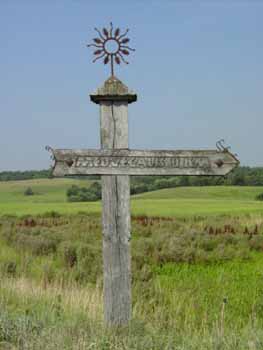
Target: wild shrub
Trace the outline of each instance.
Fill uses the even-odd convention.
[[[173,182],[169,181],[169,179],[157,179],[154,183],[155,188],[156,190],[161,189],[172,187],[175,187]]]
[[[26,188],[26,190],[24,191],[24,195],[27,196],[33,196],[34,194],[34,193],[31,187],[30,187]]]
[[[263,236],[259,235],[257,235],[253,236],[248,242],[249,246],[252,250],[260,251],[263,251]]]
[[[15,240],[16,236],[16,232],[14,226],[15,225],[10,224],[6,224],[1,230],[1,236],[7,244],[10,244]]]
[[[69,242],[63,242],[59,247],[59,251],[66,266],[67,267],[71,268],[75,265],[76,265],[78,259],[77,254],[77,245],[68,241]]]
[[[263,201],[263,193],[258,194],[255,198],[255,199],[259,201]]]
[[[32,240],[31,241],[30,246],[31,244],[32,253],[36,255],[48,255],[56,252],[56,243],[54,240],[43,238],[45,237],[39,237],[39,236],[35,238],[37,239],[32,239],[33,238],[32,236],[31,238]]]
[[[55,272],[53,266],[49,263],[45,263],[42,269],[42,274],[43,286],[45,287],[53,281],[55,277]]]
[[[199,245],[201,249],[203,249],[205,252],[209,252],[214,251],[218,244],[218,241],[215,239],[211,239],[211,237],[205,237],[207,236],[203,237],[200,241],[200,245]]]
[[[176,232],[167,234],[163,232],[157,235],[155,230],[153,236],[149,238],[139,235],[140,239],[133,242],[133,253],[132,253],[134,269],[139,270],[143,268],[147,264],[160,266],[169,263],[181,263],[186,262],[192,264],[203,263],[208,264],[233,259],[237,257],[243,259],[248,259],[249,255],[249,246],[246,237],[239,235],[228,234],[214,235],[210,235],[206,233],[191,232],[179,233]]]
[[[58,244],[63,238],[63,234],[58,230],[54,228],[50,227],[40,226],[34,225],[33,227],[29,226],[24,226],[19,222],[17,225],[11,228],[6,226],[4,230],[2,231],[1,236],[5,241],[9,245],[20,248],[22,247],[30,250],[37,255],[46,255],[50,253],[55,253]]]
[[[208,264],[213,262],[217,259],[214,258],[214,250],[210,251],[212,250],[207,251],[202,249],[195,249],[189,252],[192,254],[192,259],[189,259],[190,253],[186,254],[186,258],[184,259],[188,258],[188,263],[203,264]]]
[[[149,264],[151,260],[153,260],[154,253],[157,248],[155,247],[155,243],[152,238],[140,238],[142,239],[135,240],[133,241],[132,248],[132,262],[134,266],[134,270],[140,270],[145,264]]]
[[[133,269],[134,271],[141,270],[145,264],[147,264],[151,258],[146,256],[144,251],[133,251],[132,255],[132,259]]]
[[[224,235],[222,239],[223,239],[223,241],[227,244],[236,245],[240,244],[240,243],[242,240],[240,236],[240,235],[231,234],[227,234],[225,235]],[[221,239],[220,237],[219,240]]]
[[[17,347],[13,347],[13,343],[19,343],[19,348],[24,349],[28,347],[24,347],[24,343],[26,343],[27,337],[34,335],[38,337],[43,327],[42,322],[38,321],[33,317],[29,315],[13,315],[11,316],[9,312],[2,311],[1,309],[0,314],[0,345],[5,344],[0,347],[2,349],[12,350],[13,349],[17,349]]]
[[[156,264],[164,264],[170,262],[181,262],[185,261],[185,249],[187,244],[182,238],[182,236],[176,235],[164,234],[163,240],[162,237],[161,237],[154,242],[154,253],[152,259]]]
[[[80,187],[76,185],[72,185],[67,191],[67,200],[70,202],[81,202],[96,201],[101,199],[101,185],[99,182],[95,182],[91,184],[89,188],[81,187]]]
[[[61,217],[61,214],[55,211],[50,211],[43,213],[42,217],[47,218],[57,218]]]
[[[145,282],[147,282],[151,280],[153,276],[153,272],[151,266],[148,264],[144,264],[141,270],[140,269],[139,277],[140,281]]]
[[[1,265],[1,271],[2,273],[7,275],[10,276],[14,276],[16,275],[17,267],[17,262],[15,261],[6,261],[2,264]]]
[[[34,236],[22,234],[17,234],[15,243],[17,247],[30,250],[34,255],[48,255],[56,252],[57,246],[57,244],[55,240],[49,239],[42,236]]]
[[[102,276],[102,254],[101,247],[93,244],[81,244],[78,246],[77,253],[78,261],[76,275],[75,277],[78,282],[87,282],[96,283],[98,277]]]
[[[149,190],[147,184],[138,184],[134,183],[136,184],[131,184],[130,193],[131,195],[143,193],[148,191]]]
[[[215,252],[214,261],[227,261],[232,259],[236,257],[236,251],[235,247],[221,243],[221,244],[218,245],[216,250]]]

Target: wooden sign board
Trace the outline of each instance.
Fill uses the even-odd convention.
[[[166,150],[146,150],[111,149],[107,150],[82,150],[56,149],[53,152],[55,163],[53,170],[53,176],[92,175],[189,175],[201,175],[218,176],[226,175],[240,163],[233,154],[226,150],[222,151],[214,150]]]

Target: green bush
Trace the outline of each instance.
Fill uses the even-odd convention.
[[[145,184],[132,184],[131,187],[130,191],[131,195],[147,192],[148,190],[148,186]]]
[[[257,195],[255,199],[259,201],[263,201],[263,193],[261,193]]]
[[[30,196],[34,195],[34,193],[31,187],[29,187],[24,191],[24,195],[26,196]]]
[[[154,184],[155,184],[156,190],[161,189],[167,188],[171,187],[171,181],[170,181],[167,179],[159,179],[161,180],[156,180]]]
[[[74,185],[71,186],[67,191],[67,200],[70,202],[81,202],[96,201],[101,199],[101,187],[100,183],[96,182],[94,182],[89,188],[81,187]]]

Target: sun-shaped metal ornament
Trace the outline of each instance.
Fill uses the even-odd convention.
[[[130,40],[127,36],[129,29],[128,29],[122,34],[119,28],[114,29],[112,23],[110,23],[110,29],[103,28],[101,31],[96,28],[95,29],[99,36],[93,39],[93,43],[86,46],[90,47],[94,47],[97,49],[94,51],[95,59],[94,58],[93,63],[102,58],[105,65],[109,63],[111,64],[111,75],[114,76],[114,65],[116,62],[119,66],[121,62],[128,64],[130,63],[123,57],[129,55],[131,51],[135,51],[135,49],[131,48],[127,45]]]

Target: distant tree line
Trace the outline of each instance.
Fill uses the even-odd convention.
[[[140,189],[142,185],[148,188],[148,192],[149,191],[165,188],[173,187],[192,186],[215,186],[219,185],[244,186],[263,186],[263,167],[253,167],[255,168],[247,167],[239,167],[225,177],[219,176],[213,177],[215,176],[150,176],[132,177],[133,189],[134,193],[140,192]]]
[[[209,186],[222,185],[255,186],[263,186],[263,167],[239,167],[225,177],[193,176],[192,177],[186,176],[137,176],[131,177],[131,193],[133,194],[165,188],[187,186]],[[52,178],[51,170],[41,170],[39,171],[10,171],[0,172],[0,181],[6,181],[27,180],[45,178]],[[99,180],[100,176],[90,176],[88,177],[84,177],[90,180]]]
[[[188,186],[215,186],[222,185],[229,186],[227,185],[236,186],[263,186],[263,167],[239,167],[231,173],[224,177],[218,176],[215,177],[211,176],[136,176],[131,178],[131,193],[134,194],[142,192],[151,191],[160,189],[164,188]]]
[[[38,171],[32,170],[28,171],[8,171],[0,172],[0,181],[8,181],[27,180],[36,179],[47,178],[51,177],[51,170],[40,170]]]
[[[215,186],[219,185],[248,186],[263,186],[263,168],[258,168],[240,167],[232,173],[225,177],[192,176],[194,177],[184,176],[137,176],[131,177],[131,194],[137,194],[161,189],[188,186]],[[95,201],[101,199],[101,187],[100,182],[96,181],[89,187],[81,187],[74,185],[67,191],[67,199],[72,202],[89,201]],[[263,197],[257,199],[262,201]]]
[[[51,169],[47,169],[49,170],[38,170],[18,171],[6,171],[0,172],[0,181],[13,181],[26,180],[39,179],[48,178],[52,178],[52,173]],[[99,177],[97,176],[89,176],[88,179],[99,179]]]

